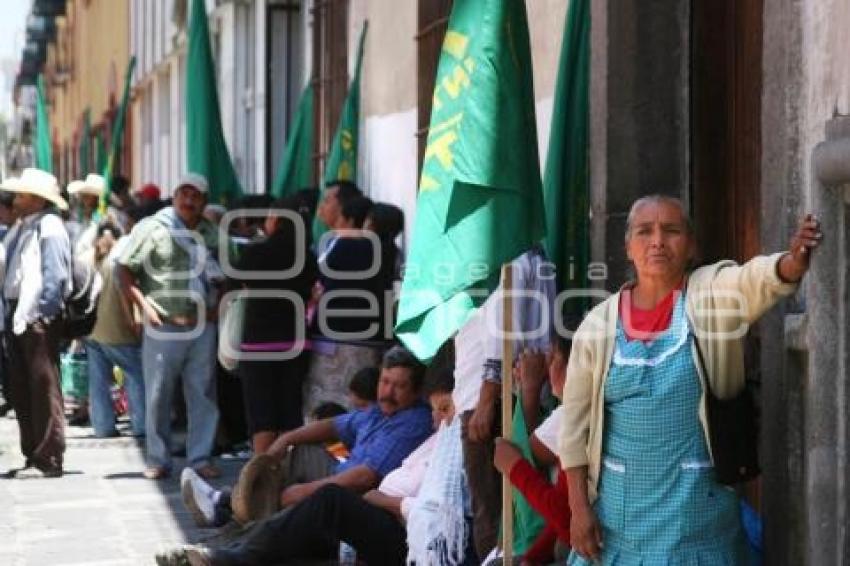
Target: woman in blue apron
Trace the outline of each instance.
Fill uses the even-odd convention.
[[[696,251],[692,228],[680,200],[655,195],[638,200],[629,213],[626,237],[627,254],[634,266],[637,280],[592,310],[576,334],[564,395],[565,414],[560,443],[560,459],[567,472],[570,493],[572,552],[567,564],[666,565],[747,565],[749,559],[735,492],[715,480],[705,414],[706,387],[722,397],[733,395],[743,387],[743,337],[746,327],[784,296],[793,292],[807,269],[809,256],[821,238],[818,222],[808,215],[795,235],[788,253],[757,257],[741,266],[725,261],[686,273]],[[696,355],[695,334],[705,355],[704,373]]]

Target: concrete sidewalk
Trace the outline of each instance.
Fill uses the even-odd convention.
[[[89,428],[68,427],[64,477],[56,479],[0,479],[0,564],[7,566],[112,565],[154,565],[154,554],[158,551],[188,542],[195,542],[212,533],[197,528],[180,500],[178,478],[185,460],[175,459],[175,473],[166,481],[145,480],[140,473],[144,468],[142,447],[132,438],[94,439]],[[22,465],[23,460],[19,452],[16,420],[12,418],[0,418],[0,474]],[[224,475],[215,485],[232,485],[244,461],[218,460]]]

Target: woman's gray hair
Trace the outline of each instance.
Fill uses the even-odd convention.
[[[685,225],[686,230],[689,236],[693,237],[695,233],[694,225],[682,200],[676,197],[659,194],[647,195],[636,200],[631,207],[627,217],[625,233],[625,240],[628,244],[630,238],[634,220],[637,210],[646,205],[653,204],[657,205],[663,203],[670,204],[678,208]]]

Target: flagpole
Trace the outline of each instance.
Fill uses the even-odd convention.
[[[512,337],[513,323],[512,289],[513,283],[512,270],[512,263],[507,263],[502,266],[503,308],[503,336],[501,429],[503,438],[509,442],[512,438],[513,418],[512,414],[513,404],[513,342]],[[502,530],[503,564],[507,566],[511,566],[513,558],[513,492],[508,474],[502,474]]]

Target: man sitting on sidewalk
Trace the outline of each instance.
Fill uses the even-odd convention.
[[[360,494],[374,489],[385,475],[399,466],[404,459],[430,435],[432,427],[430,409],[419,397],[425,369],[413,355],[402,347],[394,347],[384,355],[378,389],[378,402],[370,408],[311,423],[283,434],[273,443],[266,455],[283,460],[279,508],[286,508],[302,501],[326,485],[336,485]],[[218,491],[202,480],[191,468],[186,468],[181,479],[183,500],[200,526],[216,526],[224,524],[231,515],[230,495],[225,491]],[[251,506],[238,504],[251,500],[252,482],[244,470],[234,490],[233,517],[243,524],[261,518]],[[325,449],[324,442],[340,440],[350,449],[350,457],[344,462],[339,462]]]
[[[186,563],[184,558],[194,565],[230,566],[251,564],[304,563],[335,558],[341,540],[355,548],[359,560],[370,565],[390,565],[403,564],[407,555],[407,534],[405,524],[429,464],[433,459],[438,435],[434,433],[405,459],[400,466],[385,477],[378,488],[361,496],[337,485],[326,485],[297,505],[260,522],[245,535],[221,548],[213,549],[203,545],[189,546],[158,558],[158,564]],[[434,427],[452,420],[454,413],[451,395],[454,383],[452,366],[429,372],[425,379],[424,390],[432,407]]]

